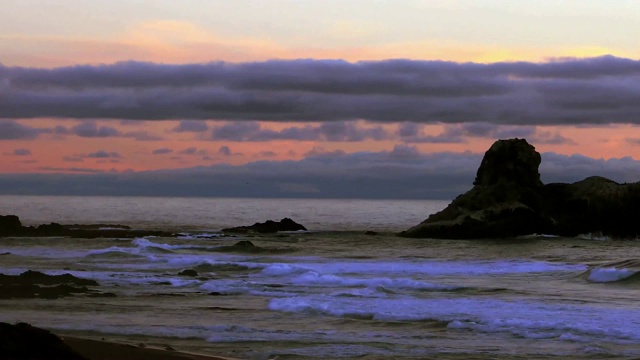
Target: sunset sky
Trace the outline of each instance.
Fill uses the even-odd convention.
[[[233,0],[132,1],[104,0],[3,0],[0,4],[0,194],[52,194],[240,196],[451,198],[470,187],[483,152],[498,138],[524,137],[543,154],[542,181],[576,181],[590,175],[603,175],[621,183],[640,180],[640,2],[628,0],[456,0],[391,1],[379,0]]]

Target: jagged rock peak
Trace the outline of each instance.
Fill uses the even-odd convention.
[[[473,184],[480,186],[491,186],[501,184],[515,185],[527,187],[538,187],[543,185],[540,179],[538,168],[541,162],[541,156],[535,149],[535,147],[531,145],[524,139],[516,139],[499,140],[495,142],[485,154],[477,173],[476,178]]]

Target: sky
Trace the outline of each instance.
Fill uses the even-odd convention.
[[[322,0],[184,0],[180,1],[146,0],[3,0],[0,4],[0,194],[186,196],[449,199],[470,188],[483,154],[496,139],[525,138],[542,154],[541,174],[543,182],[573,182],[595,174],[620,182],[640,181],[640,2],[628,0],[541,0],[536,2],[513,0]]]

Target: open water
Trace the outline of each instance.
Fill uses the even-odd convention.
[[[54,274],[68,273],[100,282],[100,290],[117,294],[114,298],[73,297],[60,299],[0,300],[0,322],[24,321],[64,334],[159,346],[170,345],[176,349],[251,359],[288,358],[430,358],[465,359],[640,358],[640,243],[636,241],[535,236],[514,239],[461,241],[399,238],[395,233],[414,225],[447,205],[447,201],[310,200],[0,196],[0,214],[18,214],[26,226],[55,221],[67,224],[118,223],[146,229],[158,229],[182,232],[179,237],[154,237],[130,239],[0,238],[0,257],[0,273],[17,274],[29,269]],[[279,234],[222,236],[219,229],[290,216],[310,231]],[[257,253],[226,252],[224,247],[246,239],[265,250]],[[195,269],[200,276],[187,277],[176,275],[184,269]],[[377,235],[366,235],[367,230],[377,231]]]

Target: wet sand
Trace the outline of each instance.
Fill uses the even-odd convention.
[[[172,350],[151,347],[137,346],[126,344],[104,341],[65,336],[63,341],[81,355],[91,360],[110,360],[114,359],[127,360],[239,360],[233,358],[200,354],[189,353]]]

